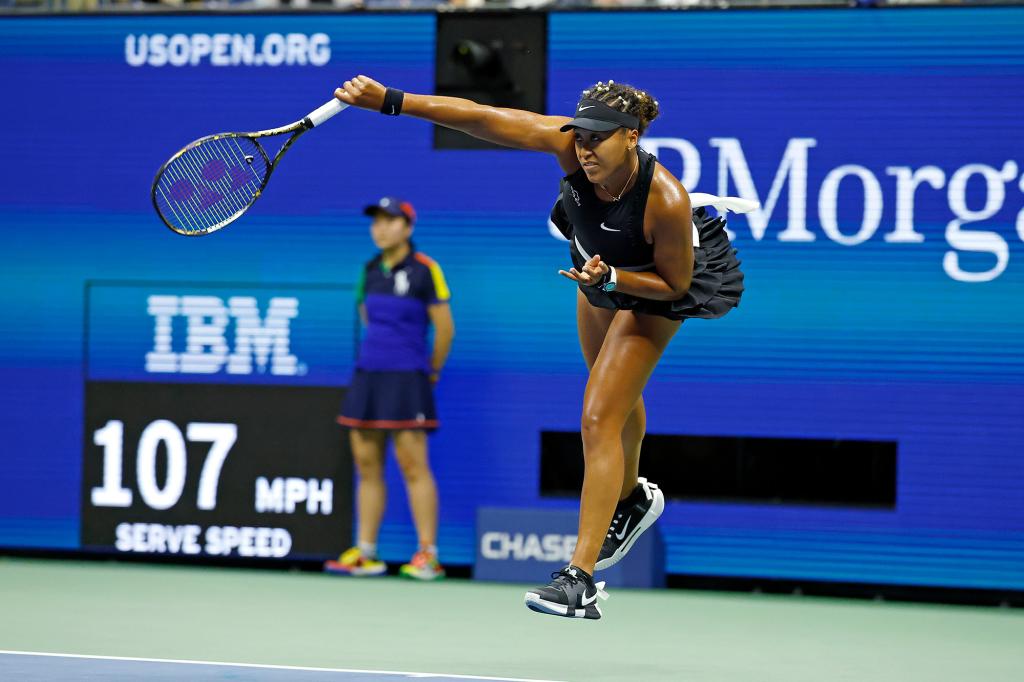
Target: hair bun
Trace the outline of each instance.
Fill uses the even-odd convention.
[[[648,126],[659,114],[659,103],[648,93],[625,83],[617,83],[610,79],[606,82],[599,81],[594,85],[582,91],[583,98],[596,100],[623,112],[636,116],[639,120],[639,131],[642,135]]]

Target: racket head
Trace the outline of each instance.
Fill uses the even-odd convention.
[[[217,231],[237,219],[258,199],[266,185],[274,165],[253,133],[221,133],[198,139],[174,154],[158,171],[152,185],[151,194],[154,207],[164,224],[176,233],[188,236],[201,236]]]

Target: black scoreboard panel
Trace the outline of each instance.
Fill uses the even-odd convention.
[[[81,544],[84,549],[122,553],[265,559],[322,559],[336,554],[350,543],[352,516],[352,464],[347,440],[335,420],[344,391],[336,388],[89,381],[86,385],[86,418],[82,496]]]

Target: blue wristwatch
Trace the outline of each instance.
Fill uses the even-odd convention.
[[[609,271],[599,284],[597,284],[597,288],[607,293],[615,291],[617,284],[617,271],[613,266],[609,266]]]

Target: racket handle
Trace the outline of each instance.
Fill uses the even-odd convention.
[[[317,126],[328,120],[348,107],[349,105],[342,102],[333,97],[330,101],[308,114],[306,118],[309,120],[313,127]]]

